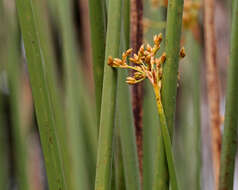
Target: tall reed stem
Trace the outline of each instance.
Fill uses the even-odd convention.
[[[60,32],[62,39],[62,46],[63,60],[65,73],[64,73],[66,96],[66,111],[68,131],[69,138],[68,139],[70,146],[71,160],[72,168],[69,168],[73,171],[69,173],[72,187],[72,189],[83,189],[87,190],[93,188],[93,183],[94,179],[93,174],[95,171],[96,160],[95,159],[96,155],[97,129],[90,123],[84,123],[86,122],[90,122],[94,119],[87,120],[88,114],[84,115],[86,113],[88,113],[87,100],[88,96],[85,94],[86,89],[82,72],[79,64],[77,53],[77,46],[75,42],[75,37],[72,11],[72,1],[58,0],[54,2],[58,11],[58,17]],[[92,168],[92,177],[90,182],[90,169],[89,171],[90,165]],[[90,160],[92,164],[88,165],[88,160]],[[86,141],[90,138],[90,141]]]
[[[177,83],[178,66],[179,58],[180,43],[182,27],[183,0],[169,0],[168,6],[167,17],[166,37],[165,46],[166,53],[167,59],[166,57],[166,62],[163,69],[163,78],[162,85],[163,83],[162,92],[162,100],[169,130],[171,138],[173,133],[174,119],[176,105]]]
[[[132,110],[130,93],[128,85],[124,81],[128,73],[124,70],[118,70],[118,78],[117,101],[117,114],[119,121],[118,120],[121,146],[123,162],[125,180],[126,184],[126,189],[136,190],[140,190],[139,167],[138,158],[137,154],[135,133],[133,115]],[[122,16],[123,20],[122,30],[121,37],[123,39],[121,45],[121,49],[128,49],[130,42],[130,0],[123,0]]]
[[[16,0],[16,5],[22,33],[28,66],[33,96],[37,118],[38,123],[39,127],[45,162],[49,186],[50,189],[66,189],[65,181],[62,166],[61,160],[62,160],[60,152],[56,134],[57,134],[56,129],[57,129],[53,112],[53,110],[48,93],[49,89],[47,83],[44,71],[44,60],[42,56],[41,49],[37,32],[36,27],[35,29],[34,15],[32,7],[31,0]]]
[[[29,190],[29,181],[27,173],[28,169],[27,160],[27,144],[25,140],[26,136],[26,131],[24,127],[21,115],[20,102],[20,94],[21,80],[18,80],[21,78],[20,65],[20,43],[18,43],[19,39],[19,33],[16,20],[15,14],[7,13],[8,22],[8,26],[7,45],[8,55],[7,66],[8,78],[10,93],[10,104],[12,120],[12,134],[14,143],[15,155],[16,170],[17,178],[16,178],[19,190]]]
[[[238,88],[237,84],[238,78],[237,72],[238,68],[238,42],[237,44],[238,38],[238,1],[234,0],[233,3],[232,29],[231,38],[231,47],[230,62],[228,68],[228,83],[227,87],[226,106],[225,117],[224,132],[222,144],[221,163],[221,168],[219,186],[219,190],[233,189],[234,173],[235,163],[235,159],[237,147],[237,134],[238,120],[237,116],[238,110]]]
[[[102,93],[103,77],[103,73],[105,54],[105,42],[106,26],[104,18],[104,9],[102,0],[89,0],[90,26],[91,24],[91,44],[92,48],[93,64],[94,73],[95,89],[96,98],[97,112],[97,117],[98,123],[99,125],[101,104]]]
[[[69,151],[67,141],[67,135],[66,137],[67,131],[64,124],[66,124],[64,115],[63,110],[63,104],[61,94],[59,88],[57,77],[56,68],[56,62],[53,47],[50,28],[49,25],[49,16],[48,16],[46,0],[39,1],[33,1],[32,6],[34,14],[35,26],[38,33],[41,50],[43,56],[45,61],[45,74],[47,82],[49,89],[48,94],[49,92],[49,97],[51,101],[54,112],[53,113],[55,117],[55,121],[57,128],[57,135],[59,142],[60,149],[62,157],[63,167],[65,174],[65,179],[68,188],[69,186],[69,176],[67,172],[71,166]]]
[[[214,11],[215,1],[213,0],[206,1],[206,6],[204,6],[205,38],[205,48],[207,72],[206,71],[207,84],[208,96],[210,112],[210,123],[212,135],[212,148],[213,166],[215,179],[215,183],[216,189],[218,188],[219,178],[220,162],[221,142],[220,119],[220,108],[219,110],[220,103],[220,99],[218,70],[216,62],[216,41],[215,37],[214,16]]]
[[[197,158],[196,165],[196,189],[199,190],[201,189],[201,168],[202,164],[201,162],[202,158],[201,149],[201,115],[200,110],[201,112],[200,103],[200,74],[201,68],[200,70],[200,65],[201,59],[200,61],[201,49],[200,45],[194,38],[190,32],[188,37],[189,43],[189,47],[194,50],[192,50],[191,53],[191,60],[194,64],[192,65],[191,63],[190,67],[192,72],[192,80],[191,82],[193,90],[193,95],[192,99],[193,103],[193,112],[194,122],[193,122],[195,130],[196,130],[195,135],[195,146],[196,160]]]
[[[138,84],[132,86],[132,106],[134,118],[134,123],[136,132],[137,154],[138,154],[141,182],[142,185],[143,163],[143,135],[142,118],[143,92],[143,88],[142,83],[138,83]],[[130,21],[131,25],[130,28],[131,32],[130,35],[131,47],[135,53],[138,51],[143,42],[143,1],[141,0],[131,0],[130,9]]]
[[[95,189],[96,190],[109,190],[111,187],[111,176],[112,154],[113,131],[115,120],[115,105],[116,99],[117,77],[117,73],[115,69],[108,67],[107,62],[109,56],[114,56],[114,57],[118,56],[119,52],[120,37],[121,23],[121,0],[109,0],[108,17],[107,33],[106,40],[106,48],[105,59],[104,72],[103,87],[102,98],[101,113],[100,122],[99,139],[97,161]]]
[[[167,14],[166,40],[165,41],[166,58],[166,62],[163,68],[162,89],[162,103],[164,108],[165,116],[170,136],[172,141],[173,134],[174,118],[176,105],[177,83],[177,79],[179,56],[180,42],[182,26],[183,2],[183,0],[169,0]],[[154,190],[158,189],[169,190],[169,176],[167,167],[166,162],[165,154],[163,154],[163,144],[159,138],[156,147],[156,155],[160,158],[155,164],[156,170],[160,169],[161,170],[154,173],[153,186]]]
[[[156,98],[157,108],[158,108],[158,112],[162,134],[164,145],[166,154],[167,164],[168,162],[169,175],[171,182],[171,189],[174,190],[179,190],[179,187],[177,181],[176,171],[174,162],[174,158],[173,153],[171,141],[168,128],[167,122],[166,120],[164,111],[161,98],[160,90],[157,85],[154,85],[153,87]]]

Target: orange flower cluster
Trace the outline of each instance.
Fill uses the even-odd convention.
[[[133,66],[127,63],[127,59],[130,54],[131,56],[132,50],[133,49],[128,49],[127,51],[122,54],[122,59],[109,57],[108,60],[108,65],[119,68],[130,69],[134,70],[133,75],[128,77],[127,76],[126,82],[129,84],[134,84],[138,83],[142,81],[146,78],[148,78],[152,84],[153,85],[157,85],[161,86],[162,72],[163,67],[162,66],[166,59],[166,54],[164,53],[158,58],[154,57],[160,48],[160,46],[162,39],[162,34],[159,34],[154,36],[154,44],[152,48],[148,43],[146,47],[145,47],[144,43],[140,48],[137,54],[135,54],[131,57],[128,60],[136,66]]]
[[[108,61],[108,65],[112,67],[117,68],[130,69],[134,71],[132,75],[126,78],[126,82],[129,84],[136,84],[143,81],[144,79],[148,78],[150,81],[158,96],[160,97],[160,91],[162,87],[163,65],[165,63],[166,59],[166,55],[165,51],[159,58],[154,57],[160,48],[160,45],[162,41],[162,34],[159,34],[154,36],[154,44],[152,48],[149,44],[147,44],[146,48],[144,44],[142,45],[137,53],[130,57],[129,56],[132,54],[132,49],[129,49],[122,54],[122,59],[116,58],[113,59],[110,55]],[[179,54],[180,58],[184,58],[185,56],[185,52],[184,47],[181,49]],[[128,62],[127,64],[127,60],[128,56],[129,58],[129,62],[134,63],[131,66]],[[178,76],[179,78],[179,73]]]
[[[146,47],[146,49],[144,44],[141,46],[138,52],[129,58],[129,61],[135,65],[136,66],[133,66],[127,63],[127,59],[131,54],[133,49],[129,49],[122,54],[122,59],[116,58],[113,59],[110,55],[108,61],[108,65],[117,68],[130,69],[134,71],[132,75],[132,76],[127,77],[126,82],[129,84],[135,84],[141,82],[145,79],[148,78],[153,86],[154,87],[158,87],[159,91],[160,90],[162,86],[163,64],[165,63],[166,59],[166,55],[165,51],[159,58],[154,57],[160,48],[160,45],[162,41],[162,34],[159,34],[154,36],[154,44],[152,48],[148,43]],[[181,48],[180,53],[180,57],[183,58],[185,57],[185,52],[184,48]]]

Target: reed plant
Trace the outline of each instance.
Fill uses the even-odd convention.
[[[238,37],[238,21],[237,17],[238,9],[238,1],[233,1],[233,8],[232,25],[231,42],[231,46],[230,50],[231,54],[230,57],[230,61],[228,69],[228,81],[226,101],[225,123],[224,124],[224,133],[222,141],[221,165],[220,179],[219,190],[228,189],[233,189],[234,179],[234,172],[235,158],[237,146],[237,122],[236,113],[238,108],[236,103],[237,99],[236,100],[237,94],[237,87],[236,83],[237,79],[237,76],[235,72],[237,67],[237,63],[238,57],[237,53],[238,47],[236,41]]]
[[[34,19],[34,15],[32,6],[31,1],[20,1],[16,1],[18,16],[24,43],[24,47],[26,51],[26,55],[28,63],[28,67],[30,75],[30,81],[31,81],[33,97],[41,136],[45,162],[47,170],[47,175],[49,182],[49,187],[52,189],[65,189],[66,187],[62,164],[60,151],[58,141],[57,142],[55,119],[53,113],[52,105],[48,93],[49,89],[47,83],[44,70],[44,65],[45,60],[41,53],[40,41],[37,33],[36,26]]]
[[[209,180],[202,178],[203,173],[202,153],[207,146],[202,146],[203,125],[205,120],[210,121],[200,110],[205,110],[201,85],[206,82],[200,63],[204,60],[201,51],[204,45],[201,39],[202,20],[199,11],[202,4],[191,0],[148,0],[54,0],[53,1],[13,0],[6,1],[0,0],[0,56],[1,60],[0,73],[0,189],[17,189],[24,190],[31,189],[36,183],[29,174],[32,170],[41,175],[45,180],[34,176],[35,181],[40,181],[39,190],[47,189],[54,190],[143,190],[175,190],[187,188],[204,189]],[[231,47],[228,69],[227,93],[220,93],[226,95],[226,105],[224,129],[222,136],[220,178],[216,178],[219,190],[232,189],[234,185],[235,158],[237,145],[237,88],[236,81],[237,59],[237,46],[238,24],[237,20],[238,2],[233,0]],[[41,171],[32,165],[32,161],[29,155],[29,136],[36,138],[39,133],[40,146],[36,146],[42,150],[42,155],[37,160],[43,163]],[[25,110],[22,101],[31,104],[32,95],[36,121],[30,123],[22,114]],[[29,78],[31,90],[27,98],[24,97],[23,78]],[[90,42],[81,38],[90,35]],[[88,20],[90,28],[81,23]],[[84,3],[88,3],[89,10],[85,11]],[[90,30],[90,34],[81,34]],[[86,47],[91,46],[92,53]],[[219,156],[215,156],[215,161],[219,160]],[[179,64],[184,56],[184,61]]]

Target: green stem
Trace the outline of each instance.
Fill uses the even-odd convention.
[[[139,166],[136,148],[135,130],[134,129],[131,102],[130,94],[128,85],[124,81],[127,75],[127,71],[122,69],[122,70],[117,71],[119,72],[118,77],[118,115],[120,122],[120,138],[122,147],[122,151],[125,175],[127,189],[134,190],[138,190],[140,189],[139,170]]]
[[[57,84],[58,80],[56,70],[56,62],[52,44],[52,39],[50,34],[49,19],[47,9],[46,0],[40,1],[32,1],[32,5],[34,14],[35,26],[38,33],[42,54],[44,58],[45,62],[45,75],[47,79],[47,83],[49,88],[49,97],[51,101],[54,112],[55,120],[57,128],[57,136],[59,140],[59,144],[60,146],[63,164],[63,168],[65,173],[65,178],[67,186],[69,187],[70,182],[69,178],[69,174],[71,166],[70,157],[67,140],[67,135],[66,137],[67,131],[64,124],[66,124],[64,115],[63,110],[63,106],[61,94],[59,89],[59,85]]]
[[[44,63],[45,61],[42,55],[41,49],[38,36],[37,31],[35,27],[34,16],[31,0],[16,0],[16,5],[22,33],[28,66],[33,96],[37,118],[38,123],[39,127],[41,140],[44,156],[47,174],[49,186],[50,189],[66,189],[65,181],[62,166],[61,160],[62,160],[56,135],[56,126],[55,119],[51,102],[48,94],[49,90],[46,79],[44,71]]]
[[[219,190],[233,189],[234,172],[235,164],[235,159],[237,147],[237,134],[238,120],[237,116],[238,108],[238,88],[237,84],[238,78],[237,72],[238,68],[238,42],[237,44],[238,38],[238,1],[235,0],[233,4],[232,28],[231,39],[231,50],[230,61],[228,69],[228,80],[226,100],[225,122],[224,125],[224,133],[222,142],[221,165],[220,175]]]
[[[174,117],[176,101],[177,85],[177,79],[179,56],[180,42],[182,23],[183,4],[183,0],[169,0],[167,15],[166,39],[165,42],[166,58],[166,62],[163,69],[163,74],[162,85],[163,83],[162,92],[162,102],[164,107],[165,115],[168,126],[168,128],[171,138],[173,137],[172,133],[174,124]],[[158,189],[162,189],[169,190],[169,179],[168,170],[166,165],[166,161],[163,144],[161,138],[158,138],[157,147],[156,147],[158,154],[156,155],[156,159],[160,158],[158,162],[155,162],[155,167],[156,171],[154,172],[153,185],[154,190]]]
[[[118,72],[118,78],[117,101],[117,116],[119,119],[118,123],[119,125],[120,140],[124,167],[124,173],[126,185],[126,189],[137,190],[141,189],[140,188],[138,160],[136,148],[136,143],[134,125],[132,110],[130,93],[128,83],[127,85],[124,81],[128,74],[125,69],[120,69]],[[130,36],[130,0],[123,0],[123,6],[122,11],[123,15],[121,39],[121,51],[129,48]]]
[[[143,109],[144,107],[144,117],[143,121],[144,131],[143,133],[144,137],[144,145],[143,151],[144,149],[143,168],[144,175],[143,180],[143,189],[153,189],[157,190],[159,186],[159,184],[164,183],[163,178],[158,175],[163,175],[163,168],[166,168],[166,159],[164,149],[162,149],[163,151],[163,156],[161,152],[157,153],[158,149],[156,149],[158,145],[157,140],[161,141],[160,145],[162,145],[159,147],[164,147],[162,136],[160,131],[158,132],[158,128],[159,126],[159,130],[161,129],[159,125],[159,118],[157,109],[156,100],[153,90],[151,87],[151,84],[149,80],[145,80],[144,85],[145,83],[145,89],[144,104]],[[160,168],[158,166],[159,162],[162,162],[164,167]]]
[[[21,111],[20,110],[20,92],[21,80],[18,80],[21,78],[20,67],[20,51],[19,47],[18,40],[19,35],[14,13],[12,16],[9,12],[8,17],[8,28],[7,45],[8,55],[7,68],[9,85],[10,93],[10,103],[12,119],[13,123],[12,133],[14,140],[14,146],[16,153],[15,157],[17,178],[17,183],[20,190],[28,190],[29,188],[27,172],[27,147],[25,139],[26,137],[26,132],[24,129],[22,118],[20,116]]]
[[[88,97],[85,93],[86,89],[82,72],[81,68],[78,64],[77,47],[75,37],[73,20],[72,9],[71,5],[72,1],[56,0],[55,3],[58,13],[59,28],[62,40],[63,66],[65,71],[64,75],[66,102],[65,112],[67,119],[68,134],[68,138],[70,146],[71,161],[72,165],[70,176],[72,189],[82,189],[86,190],[91,189],[93,185],[96,162],[96,153],[97,131],[96,127],[87,122],[92,120],[87,120],[88,114]],[[89,165],[89,161],[91,162]]]
[[[161,128],[159,125],[159,120],[154,92],[149,81],[146,81],[147,89],[145,89],[145,94],[144,101],[148,103],[144,103],[144,117],[143,115],[144,125],[143,131],[144,139],[144,155],[143,170],[144,176],[143,189],[151,189],[156,190],[160,189],[167,190],[168,188],[168,176],[166,158],[161,130]],[[159,29],[154,27],[155,21],[159,23],[164,23],[166,27],[166,12],[167,8],[161,7],[155,8],[151,6],[151,2],[147,1],[144,5],[144,14],[146,18],[152,19],[152,23],[153,27],[148,29],[145,34],[145,38],[148,43],[151,44],[153,43],[153,39],[151,36],[161,33],[164,35],[165,31],[165,27]],[[160,52],[164,52],[164,41],[162,41]],[[153,160],[154,162],[150,161]]]
[[[107,65],[107,61],[109,56],[118,57],[119,51],[120,38],[121,18],[121,0],[110,0],[109,3],[107,32],[106,45],[105,62],[104,69],[103,90],[102,97],[101,114],[100,121],[99,140],[98,149],[97,166],[96,175],[95,190],[109,190],[111,186],[111,175],[112,153],[113,132],[115,117],[115,110],[117,78],[117,74],[116,70],[112,68]]]
[[[179,185],[178,187],[176,172],[174,159],[172,147],[171,141],[170,137],[167,123],[161,99],[161,97],[158,86],[156,85],[154,85],[154,91],[156,98],[157,105],[159,118],[160,122],[160,126],[161,128],[164,145],[165,149],[168,166],[169,171],[169,175],[171,182],[171,189],[174,190],[179,190]]]
[[[104,3],[102,0],[89,0],[89,11],[90,15],[91,33],[91,42],[93,61],[94,76],[95,86],[96,101],[97,109],[97,121],[99,124],[100,116],[101,103],[102,93],[103,77],[103,73],[105,54],[105,26],[106,26],[104,18],[104,11],[105,7],[103,7]]]
[[[120,122],[118,116],[116,116],[116,127],[115,143],[114,147],[115,147],[114,159],[114,163],[115,183],[115,190],[119,190],[126,189],[125,178],[123,166],[123,161],[122,152],[120,136],[120,132],[119,130],[120,126]]]
[[[192,131],[192,133],[195,133],[195,141],[194,139],[195,144],[196,164],[196,174],[195,178],[196,184],[196,190],[200,190],[201,188],[201,164],[202,160],[201,149],[201,128],[200,99],[200,89],[201,91],[200,84],[200,70],[201,72],[200,66],[200,62],[201,50],[199,42],[198,42],[192,37],[192,33],[188,33],[187,35],[188,35],[187,39],[189,43],[189,46],[192,50],[190,55],[192,64],[190,65],[191,77],[192,94],[193,108],[193,124],[196,132]]]
[[[173,134],[174,118],[175,112],[176,102],[177,86],[177,82],[178,66],[179,60],[180,42],[182,26],[183,1],[184,0],[169,0],[167,17],[166,38],[165,43],[166,57],[166,61],[163,70],[163,78],[162,85],[163,83],[162,92],[162,100],[169,131],[172,138]]]

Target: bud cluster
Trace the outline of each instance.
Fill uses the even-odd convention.
[[[147,78],[149,79],[153,86],[158,86],[160,90],[162,86],[163,64],[165,63],[166,59],[166,53],[164,52],[159,58],[155,57],[157,52],[160,48],[160,45],[162,41],[162,34],[157,34],[159,35],[155,35],[153,39],[154,43],[152,48],[148,43],[145,47],[144,43],[139,49],[138,52],[133,55],[134,56],[128,57],[132,54],[132,49],[129,49],[122,54],[122,59],[116,58],[113,59],[110,55],[108,61],[108,65],[117,68],[130,69],[134,71],[132,75],[132,76],[127,77],[126,82],[129,84],[135,84],[140,82]],[[184,58],[185,54],[184,48],[182,48],[180,52],[180,57]],[[129,63],[128,63],[127,62],[127,58],[129,57]],[[134,64],[128,64],[132,62]]]

